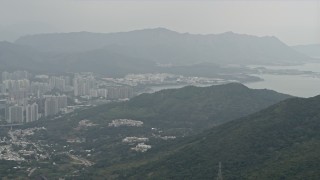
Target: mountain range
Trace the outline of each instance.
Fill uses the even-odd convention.
[[[29,46],[41,51],[50,52],[82,52],[100,49],[104,49],[132,57],[140,58],[163,64],[191,64],[203,62],[211,62],[219,64],[263,64],[296,63],[310,58],[295,51],[275,37],[271,36],[259,37],[229,32],[218,34],[201,35],[197,34],[181,33],[176,32],[163,28],[156,28],[154,29],[147,29],[116,33],[98,33],[82,32],[68,33],[42,34],[26,36],[19,38],[16,42],[17,44]]]
[[[302,45],[292,46],[292,48],[299,52],[307,55],[311,57],[318,58],[320,58],[320,44],[312,44],[308,45]]]
[[[158,28],[116,33],[95,33],[85,32],[63,33],[42,34],[23,36],[13,43],[5,42],[0,42],[0,61],[2,70],[14,70],[23,69],[31,71],[52,73],[89,71],[113,77],[121,77],[131,73],[157,73],[161,72],[193,76],[218,77],[224,74],[232,74],[234,80],[240,74],[248,73],[248,69],[238,68],[231,68],[226,65],[235,64],[239,66],[251,64],[296,64],[312,60],[312,58],[296,51],[279,40],[275,37],[266,36],[260,37],[229,32],[220,34],[204,35],[181,33],[162,28]]]
[[[25,70],[33,72],[42,73],[44,72],[49,73],[80,72],[86,72],[88,71],[116,77],[123,76],[129,73],[148,73],[156,71],[156,63],[142,59],[130,57],[106,50],[97,49],[88,52],[70,53],[45,52],[41,52],[34,48],[27,46],[6,42],[0,42],[0,62],[1,64],[0,71]]]

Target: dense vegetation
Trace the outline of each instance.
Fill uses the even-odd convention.
[[[252,115],[232,121],[204,132],[181,143],[173,148],[168,148],[169,155],[163,156],[157,160],[152,159],[153,156],[142,165],[132,169],[115,169],[113,173],[119,175],[119,178],[129,179],[212,179],[217,176],[219,162],[222,162],[222,170],[224,179],[320,179],[320,173],[320,96],[308,99],[296,98],[287,100]],[[126,164],[121,167],[127,167]]]
[[[207,87],[195,87],[191,86],[180,89],[161,91],[154,94],[145,94],[133,99],[124,105],[122,110],[137,112],[148,112],[143,114],[144,116],[148,113],[148,117],[141,117],[147,121],[146,122],[157,126],[169,128],[179,127],[183,127],[196,129],[197,128],[201,129],[205,128],[229,121],[236,118],[258,111],[289,97],[289,96],[281,94],[268,90],[253,90],[248,88],[243,85],[234,83],[224,85]],[[124,114],[122,112],[118,114]]]

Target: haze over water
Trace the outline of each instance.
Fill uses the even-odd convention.
[[[250,88],[261,89],[263,88],[270,89],[283,93],[289,94],[294,96],[303,97],[312,97],[320,94],[320,76],[300,75],[279,75],[261,74],[263,75],[256,75],[260,77],[265,80],[263,81],[245,84]],[[308,64],[293,66],[263,66],[270,69],[293,69],[303,71],[310,71],[320,73],[320,63],[308,63]]]

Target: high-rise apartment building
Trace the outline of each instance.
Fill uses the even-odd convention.
[[[56,97],[58,100],[58,106],[59,110],[63,108],[66,108],[67,106],[67,96],[66,95],[62,95],[60,96],[56,96]]]
[[[23,110],[24,112],[24,107],[22,106],[16,106],[18,105],[9,107],[9,123],[23,123],[24,121],[24,115]]]
[[[51,116],[57,114],[59,111],[58,99],[55,97],[47,97],[45,100],[45,116]]]
[[[52,90],[53,89],[55,88],[58,89],[62,91],[65,91],[66,83],[64,78],[62,77],[58,77],[52,76],[49,81],[49,84]]]
[[[32,105],[28,104],[26,107],[26,122],[32,122],[38,120],[38,105],[35,103],[31,104]]]
[[[66,95],[63,95],[59,96],[47,96],[45,100],[45,116],[49,116],[57,114],[62,109],[67,107],[67,97]]]
[[[75,76],[74,81],[73,79],[74,91],[74,95],[77,96],[90,96],[90,90],[95,89],[96,89],[96,82],[93,76],[85,77]]]

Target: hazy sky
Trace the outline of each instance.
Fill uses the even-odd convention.
[[[252,0],[248,1],[233,0],[223,1],[213,0],[209,1],[201,0],[196,1],[188,0],[187,1],[179,0],[172,1],[166,0],[147,0],[143,1],[133,0],[120,0],[116,1],[104,0],[0,0],[0,33],[6,31],[7,34],[15,31],[20,33],[57,32],[83,31],[104,32],[126,31],[146,28],[163,27],[182,32],[198,33],[203,34],[219,33],[230,31],[261,36],[268,35],[275,35],[289,45],[316,43],[320,43],[320,0],[301,0],[292,1],[288,0],[268,1],[256,1]]]

